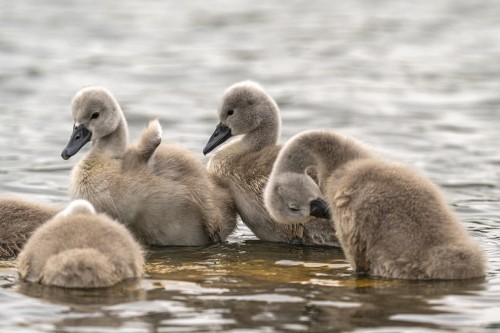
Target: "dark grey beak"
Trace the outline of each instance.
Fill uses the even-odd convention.
[[[231,129],[227,126],[221,123],[219,123],[216,128],[203,150],[203,154],[205,155],[209,153],[218,146],[227,140],[232,136]]]
[[[329,219],[331,218],[327,203],[322,199],[318,198],[313,200],[310,203],[310,215],[319,218]]]
[[[64,160],[68,160],[72,156],[76,154],[84,145],[90,141],[92,133],[82,124],[77,127],[74,127],[73,132],[67,145],[62,152],[61,156]]]

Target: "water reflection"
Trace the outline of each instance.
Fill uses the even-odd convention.
[[[145,299],[145,291],[139,287],[138,281],[127,281],[110,288],[96,289],[67,289],[19,281],[13,289],[14,290],[32,298],[40,298],[55,304],[61,304],[70,306],[77,311],[79,307],[84,307],[87,305],[109,305],[140,300]]]
[[[69,314],[64,318],[51,321],[55,328],[64,331],[84,326],[102,329],[138,330],[147,332],[162,328],[174,331],[202,331],[229,330],[233,328],[278,331],[285,330],[325,332],[350,331],[365,327],[410,327],[416,325],[430,329],[439,328],[442,323],[438,321],[434,323],[427,319],[449,314],[453,318],[456,314],[456,307],[467,307],[468,299],[484,292],[486,284],[484,280],[459,281],[421,282],[355,277],[339,250],[328,248],[298,247],[285,244],[273,244],[257,241],[250,241],[243,244],[219,245],[201,248],[176,248],[150,249],[147,267],[147,277],[140,282],[127,282],[115,287],[101,290],[69,290],[24,283],[13,284],[10,288],[27,296],[57,305],[65,305],[63,312]],[[55,318],[61,315],[60,307],[56,309]],[[449,302],[453,307],[445,307]],[[42,318],[32,318],[35,322]]]

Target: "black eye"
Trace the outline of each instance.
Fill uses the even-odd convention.
[[[230,116],[234,114],[234,110],[231,109],[227,111],[227,115]]]
[[[91,116],[91,119],[97,119],[98,118],[100,114],[98,112],[94,112]]]

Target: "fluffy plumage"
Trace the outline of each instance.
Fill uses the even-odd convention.
[[[90,288],[109,287],[123,280],[140,277],[143,273],[143,267],[144,261],[142,249],[124,226],[103,214],[97,214],[91,204],[83,200],[75,200],[67,208],[39,228],[30,238],[19,255],[18,262],[18,267],[21,278],[27,281],[68,288]]]
[[[2,197],[0,200],[0,257],[6,258],[16,256],[19,252],[26,241],[34,231],[38,227],[58,213],[62,209],[54,205],[45,204],[28,201],[20,198],[12,197]]]
[[[220,123],[204,149],[204,153],[208,153],[231,137],[242,135],[241,139],[226,145],[215,153],[211,158],[208,165],[209,172],[227,184],[235,201],[237,210],[243,221],[259,239],[269,241],[304,244],[309,245],[320,245],[339,246],[332,223],[325,219],[317,219],[313,222],[308,224],[286,225],[278,223],[270,217],[264,206],[262,198],[263,190],[275,160],[282,146],[278,144],[280,132],[280,121],[279,108],[273,99],[257,83],[250,81],[243,81],[229,87],[223,95],[222,102],[218,110],[218,115]]]
[[[144,131],[140,139],[136,144],[129,146],[126,120],[120,107],[112,95],[106,89],[96,87],[82,89],[75,97],[72,104],[72,109],[75,126],[70,141],[61,156],[68,158],[75,154],[87,141],[92,141],[92,147],[88,154],[73,168],[69,193],[73,199],[85,199],[91,202],[99,212],[104,212],[126,225],[142,242],[152,245],[186,245],[190,246],[205,245],[215,241],[224,240],[234,230],[236,223],[236,211],[223,195],[213,195],[214,188],[223,191],[210,177],[203,164],[188,151],[172,144],[161,143],[161,128],[158,121],[152,121]]]
[[[311,131],[297,135],[289,141],[281,152],[274,167],[264,196],[266,205],[271,214],[282,223],[302,223],[308,219],[313,208],[312,200],[326,199],[335,222],[338,237],[347,259],[356,271],[382,277],[409,279],[463,279],[485,276],[485,260],[483,252],[472,240],[443,197],[437,186],[414,170],[401,164],[383,160],[372,155],[362,144],[333,132]],[[319,187],[304,172],[311,164],[318,171]]]

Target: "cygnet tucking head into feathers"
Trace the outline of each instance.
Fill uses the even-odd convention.
[[[274,100],[270,97],[258,83],[251,81],[244,81],[230,86],[224,93],[221,104],[218,109],[218,117],[220,121],[202,152],[206,155],[233,136],[248,134],[253,132],[260,131],[258,141],[268,138],[276,143],[279,137],[280,128],[279,110],[277,105]],[[271,128],[267,131],[261,131],[268,123]]]
[[[65,209],[36,230],[25,245],[18,259],[18,267],[21,278],[26,281],[68,288],[90,288],[109,287],[125,279],[136,278],[142,275],[144,262],[142,249],[125,227],[104,214],[97,214],[92,204],[85,200],[75,200]]]
[[[290,224],[307,223],[312,217],[329,219],[330,215],[328,205],[325,200],[321,198],[322,194],[319,188],[312,178],[306,174],[302,174],[287,172],[288,173],[278,174],[274,177],[271,177],[264,191],[264,202],[267,209],[271,216],[278,222]]]
[[[123,117],[123,114],[119,105],[116,100],[109,91],[101,87],[88,87],[79,91],[72,101],[72,113],[74,121],[73,132],[67,145],[61,154],[62,158],[66,160],[77,153],[80,149],[90,141],[94,142],[116,131]]]

